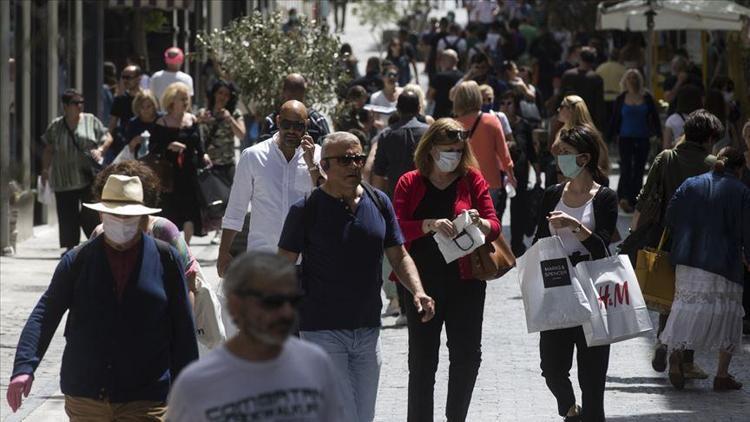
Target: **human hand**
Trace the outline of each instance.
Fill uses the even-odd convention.
[[[103,157],[103,152],[101,149],[97,148],[95,149],[91,149],[90,152],[91,156],[95,161],[100,162],[102,161]]]
[[[471,224],[478,225],[481,223],[481,218],[479,213],[478,210],[474,209],[469,209],[467,211],[471,220]]]
[[[308,167],[313,167],[315,164],[314,159],[315,145],[313,139],[310,135],[306,133],[302,138],[300,145],[303,151],[303,157]]]
[[[179,153],[185,150],[186,149],[186,145],[182,143],[177,141],[172,141],[167,147],[167,149],[177,153]]]
[[[203,160],[204,167],[209,168],[213,165],[209,155],[204,153]]]
[[[553,211],[548,215],[547,219],[549,223],[553,228],[558,230],[563,228],[568,227],[574,228],[579,226],[581,222],[562,211]]]
[[[428,228],[432,231],[443,234],[445,236],[451,238],[455,237],[458,233],[452,221],[448,219],[436,219],[428,222]]]
[[[219,251],[217,259],[217,272],[219,277],[223,278],[233,258],[229,252],[225,252]]]
[[[49,169],[43,169],[41,173],[41,179],[43,184],[47,184],[48,183],[49,175]]]
[[[210,123],[213,119],[211,112],[207,110],[202,110],[196,117],[196,119],[198,123]]]
[[[435,313],[435,304],[434,300],[423,292],[419,292],[413,296],[413,302],[418,312],[421,316],[422,323],[430,321],[434,317]]]
[[[135,152],[142,142],[143,141],[143,137],[139,135],[135,137],[130,141],[128,145],[131,152]]]
[[[220,120],[231,118],[231,113],[227,110],[228,109],[222,108],[216,118]]]
[[[7,401],[13,412],[15,413],[22,403],[22,396],[27,398],[30,393],[33,381],[33,375],[27,374],[19,374],[10,381],[6,395]]]

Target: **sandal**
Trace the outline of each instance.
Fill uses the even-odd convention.
[[[684,389],[685,384],[684,367],[683,360],[682,351],[675,351],[670,354],[669,359],[669,379],[672,385],[678,390]]]
[[[742,388],[743,384],[735,380],[733,376],[729,375],[728,377],[715,377],[713,387],[714,391],[721,391],[738,390]]]

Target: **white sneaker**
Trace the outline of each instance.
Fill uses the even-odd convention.
[[[398,298],[393,298],[395,299],[391,299],[385,311],[382,316],[395,316],[399,315],[400,311],[400,306]]]

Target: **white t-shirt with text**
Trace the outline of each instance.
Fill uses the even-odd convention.
[[[279,357],[270,361],[254,362],[243,359],[233,354],[224,346],[214,349],[203,358],[189,365],[178,377],[170,392],[166,420],[170,422],[238,421],[273,422],[344,422],[340,390],[333,365],[327,354],[317,346],[291,336],[286,342]]]

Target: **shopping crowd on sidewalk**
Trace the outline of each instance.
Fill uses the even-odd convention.
[[[488,281],[518,265],[529,332],[540,332],[539,368],[563,421],[604,421],[610,347],[651,329],[650,321],[637,320],[635,331],[601,336],[592,318],[627,318],[649,309],[660,312],[652,364],[679,391],[691,380],[710,377],[693,359],[695,353],[717,353],[714,391],[741,390],[742,382],[731,375],[730,362],[748,331],[750,258],[750,119],[742,125],[730,78],[703,74],[684,50],[676,48],[660,99],[646,88],[642,38],[550,28],[533,1],[464,1],[470,21],[461,27],[452,15],[430,20],[420,33],[407,18],[379,56],[367,57],[365,74],[360,74],[350,45],[341,46],[341,63],[352,78],[329,117],[305,100],[313,83],[303,72],[279,76],[278,108],[266,117],[246,119],[239,89],[232,81],[216,77],[206,93],[195,93],[190,75],[181,71],[185,52],[173,46],[164,52],[164,70],[146,76],[136,60],[112,74],[117,89],[104,117],[85,113],[82,93],[70,88],[62,94],[63,113],[45,131],[41,181],[53,194],[59,222],[59,243],[65,250],[50,283],[26,322],[17,346],[7,399],[14,413],[32,391],[33,377],[63,316],[68,311],[60,382],[70,420],[267,421],[373,421],[382,363],[380,337],[383,316],[397,316],[396,325],[408,330],[407,421],[433,421],[436,376],[443,326],[448,339],[449,372],[445,416],[449,421],[466,421],[482,359],[482,329]],[[671,275],[660,279],[674,289],[667,304],[653,302],[642,278],[645,251],[669,253]],[[210,235],[219,248],[216,265],[222,289],[213,292],[190,248],[192,237]],[[603,296],[592,268],[632,277]],[[580,388],[579,401],[569,378],[575,350]],[[619,214],[633,215],[628,234],[618,232],[616,224]],[[610,187],[611,156],[619,159],[619,183]],[[553,316],[585,308],[581,318],[555,322]],[[502,220],[509,202],[510,239],[502,237]],[[617,316],[612,303],[643,304]],[[204,95],[207,107],[194,110],[193,98]],[[493,277],[477,270],[489,261]],[[212,350],[199,359],[198,343]],[[427,93],[419,86],[419,78],[428,78]],[[236,143],[243,145],[236,162]]]

